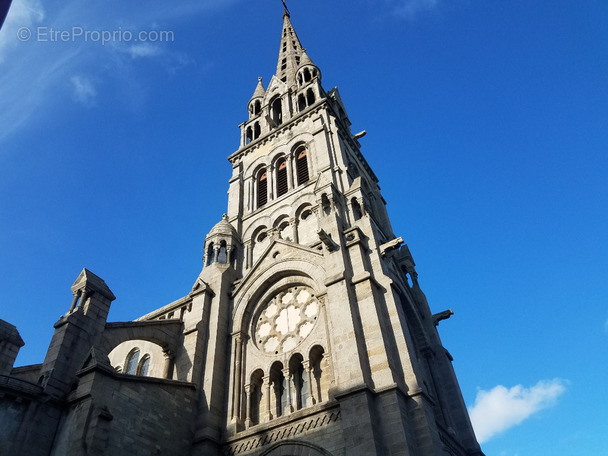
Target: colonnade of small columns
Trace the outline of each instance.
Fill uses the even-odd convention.
[[[299,353],[292,355],[288,366],[284,367],[280,360],[273,363],[268,373],[264,373],[262,369],[256,369],[249,377],[249,382],[241,386],[240,375],[235,375],[235,391],[233,407],[233,420],[240,420],[244,412],[244,423],[246,428],[262,423],[268,422],[281,416],[285,416],[303,408],[312,406],[327,400],[326,384],[328,372],[324,372],[322,365],[328,363],[327,355],[322,347],[317,345],[311,349],[309,358],[305,360]],[[234,365],[235,369],[240,367],[242,361],[239,357],[239,353],[242,349],[242,340],[236,340],[236,345],[233,353],[236,357]],[[240,403],[244,398],[244,404]]]
[[[204,259],[204,265],[207,266],[215,262],[222,264],[230,264],[235,258],[236,250],[236,246],[228,245],[224,240],[219,242],[210,242],[207,248]]]

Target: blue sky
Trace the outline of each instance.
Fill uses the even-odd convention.
[[[600,455],[608,448],[607,344],[608,340],[608,211],[608,1],[526,0],[379,0],[293,1],[289,2],[295,28],[310,57],[322,70],[324,88],[339,87],[355,131],[367,130],[362,149],[379,178],[395,233],[405,239],[416,260],[420,281],[434,312],[452,308],[456,315],[438,326],[444,343],[453,356],[456,371],[486,456]],[[246,105],[261,75],[267,85],[276,67],[283,8],[278,0],[197,0],[165,1],[15,0],[0,36],[0,317],[16,325],[25,341],[16,365],[42,362],[52,334],[52,323],[71,306],[70,286],[84,266],[103,278],[117,296],[109,316],[112,321],[130,320],[187,294],[200,271],[204,236],[225,212],[230,165],[225,158],[239,147],[238,124],[246,119]],[[116,39],[103,44],[90,32],[172,32],[172,41],[142,43]],[[49,30],[89,32],[89,39],[50,40]],[[29,40],[19,41],[24,26],[33,33]]]

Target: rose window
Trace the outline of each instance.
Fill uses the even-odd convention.
[[[307,287],[294,287],[279,293],[264,305],[258,315],[255,327],[254,335],[258,348],[264,352],[277,354],[290,351],[309,335],[313,329],[319,312],[319,303]]]

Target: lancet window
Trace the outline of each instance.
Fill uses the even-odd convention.
[[[226,264],[227,262],[227,246],[226,241],[221,241],[220,243],[220,247],[218,253],[217,262],[220,264]]]
[[[207,251],[207,258],[206,265],[208,266],[212,264],[215,260],[215,256],[214,243],[212,242],[210,242]]]
[[[287,193],[288,189],[287,161],[284,157],[277,162],[277,196],[281,196]]]
[[[151,359],[149,355],[145,354],[147,355],[144,355],[139,363],[136,374],[142,376],[147,376],[149,371]]]
[[[139,360],[140,352],[138,348],[135,348],[128,354],[125,363],[125,369],[124,373],[130,375],[136,375],[137,371],[137,368]]]
[[[257,207],[262,207],[267,203],[268,195],[268,182],[266,169],[263,169],[258,172],[257,183]]]
[[[297,181],[298,185],[302,185],[309,180],[309,172],[307,158],[307,153],[306,148],[302,147],[296,151],[296,163]]]
[[[307,101],[309,106],[315,103],[315,95],[312,89],[308,89],[307,92]]]
[[[304,95],[305,94],[299,94],[298,99],[298,109],[300,112],[305,110],[307,105],[306,104],[306,99]]]
[[[260,423],[264,408],[263,399],[265,399],[265,394],[263,391],[263,377],[264,375],[262,370],[258,369],[252,374],[249,388],[250,402],[250,413],[249,417],[251,421],[251,424],[255,425]]]
[[[354,219],[358,220],[362,218],[363,214],[361,206],[358,201],[354,196],[351,200],[351,205],[353,213]]]
[[[271,104],[271,111],[272,119],[276,127],[282,124],[282,101],[280,97],[277,97]]]

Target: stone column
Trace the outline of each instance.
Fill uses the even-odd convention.
[[[236,362],[236,336],[233,335],[232,346],[232,357],[231,355],[232,362],[232,371],[231,369],[233,381],[232,400],[231,420],[234,420],[236,416],[236,406],[235,408],[236,400],[236,381],[237,375],[235,366]]]
[[[70,308],[69,310],[70,314],[75,309],[82,292],[82,290],[78,290],[78,291],[74,293],[74,297]]]
[[[299,242],[298,237],[298,233],[297,226],[298,226],[296,217],[289,220],[292,230],[292,236],[293,242],[297,243]]]
[[[263,378],[264,384],[263,382],[266,399],[266,412],[264,418],[264,422],[267,422],[273,419],[273,415],[271,409],[271,383],[270,376],[264,376]]]
[[[88,290],[84,289],[83,289],[81,294],[81,298],[79,306],[81,309],[85,304],[85,303],[89,296],[89,294]]]
[[[82,312],[85,312],[86,310],[85,308],[86,302],[89,297],[89,292],[86,288],[82,290],[82,292],[79,304],[77,308],[78,309]]]
[[[233,419],[239,420],[241,412],[241,401],[242,393],[241,380],[242,376],[241,373],[242,351],[242,337],[240,333],[239,333],[234,336],[235,347],[235,351],[234,376],[234,392],[233,415]]]
[[[253,189],[253,181],[251,178],[246,180],[245,189],[246,187],[245,197],[247,209],[248,211],[252,211],[253,209],[252,201]]]
[[[287,405],[285,409],[285,414],[293,413],[294,409],[292,399],[293,398],[292,389],[292,376],[288,368],[284,368],[282,372],[286,381],[286,391],[282,394],[287,394]]]
[[[251,384],[246,384],[244,387],[246,395],[246,412],[245,427],[248,428],[252,426],[251,413]]]
[[[274,195],[276,195],[275,187],[274,170],[274,164],[270,164],[267,169],[267,178],[268,202],[269,202],[274,199]]]
[[[313,382],[313,376],[312,372],[313,370],[310,365],[310,361],[306,360],[303,364],[307,376],[309,389],[309,396],[305,405],[307,406],[311,406],[317,403],[315,395],[315,390]]]
[[[245,249],[244,256],[244,260],[245,264],[244,265],[247,270],[251,267],[252,253],[252,244],[251,240],[249,240],[244,243]]]
[[[163,378],[170,379],[172,379],[173,375],[174,365],[174,357],[173,353],[169,350],[163,350],[163,354],[165,359],[165,363],[163,373]]]
[[[287,168],[286,168],[288,183],[288,189],[292,189],[296,186],[294,184],[293,169],[293,155],[291,152],[286,158],[286,162]]]

